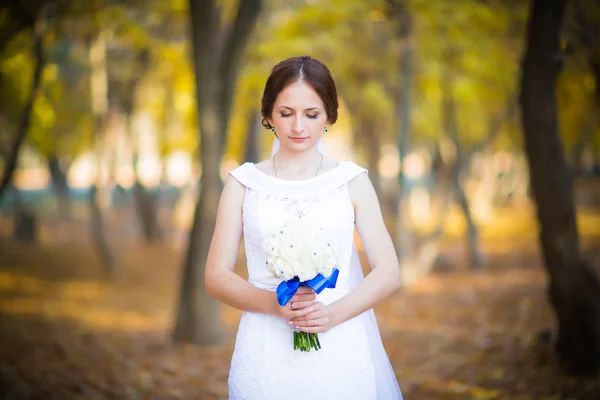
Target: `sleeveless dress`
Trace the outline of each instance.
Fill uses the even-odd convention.
[[[259,313],[243,312],[238,329],[228,382],[230,399],[272,400],[319,399],[393,400],[402,398],[374,321],[380,354],[375,356],[373,350],[373,333],[364,314],[343,323],[319,335],[322,347],[319,351],[301,352],[293,349],[293,331],[285,318]],[[305,216],[318,218],[333,235],[332,240],[338,255],[339,274],[336,287],[324,290],[317,296],[317,300],[327,305],[348,294],[355,285],[352,280],[351,258],[357,254],[354,245],[354,210],[348,191],[348,183],[357,176],[368,171],[351,162],[342,160],[337,167],[313,178],[297,181],[283,180],[261,172],[253,163],[245,163],[229,173],[246,187],[243,209],[243,230],[249,282],[259,288],[275,291],[281,280],[273,276],[266,268],[262,242],[264,236],[293,219]],[[382,390],[378,381],[383,374],[378,371],[387,372],[387,390]]]

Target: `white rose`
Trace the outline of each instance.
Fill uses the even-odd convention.
[[[327,277],[331,274],[331,270],[337,265],[336,255],[330,240],[318,221],[302,218],[285,225],[273,234],[266,237],[262,244],[265,255],[267,268],[272,274],[281,279],[288,280],[297,276],[301,281],[310,280],[320,273]]]

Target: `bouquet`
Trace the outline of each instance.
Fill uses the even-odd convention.
[[[326,288],[335,288],[339,272],[337,268],[337,258],[331,241],[323,228],[318,222],[305,218],[299,218],[287,224],[264,239],[262,245],[265,253],[267,269],[277,278],[284,280],[277,288],[277,298],[280,305],[284,307],[294,295],[300,286],[311,287],[318,295]],[[302,351],[319,350],[321,345],[317,334],[294,330],[294,349]]]

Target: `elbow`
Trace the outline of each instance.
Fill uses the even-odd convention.
[[[393,269],[393,271],[391,275],[389,280],[390,290],[390,295],[394,294],[395,293],[400,289],[402,285],[402,281],[401,277],[400,268],[398,264],[396,264]]]
[[[204,287],[205,290],[207,294],[211,297],[217,299],[216,294],[217,290],[216,287],[216,283],[217,279],[214,272],[211,272],[209,268],[207,268],[205,272]]]

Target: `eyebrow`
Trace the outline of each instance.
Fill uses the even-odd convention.
[[[312,108],[308,108],[303,111],[322,110],[319,107],[310,107]],[[277,108],[285,108],[293,111],[293,108],[286,106],[282,105]]]

